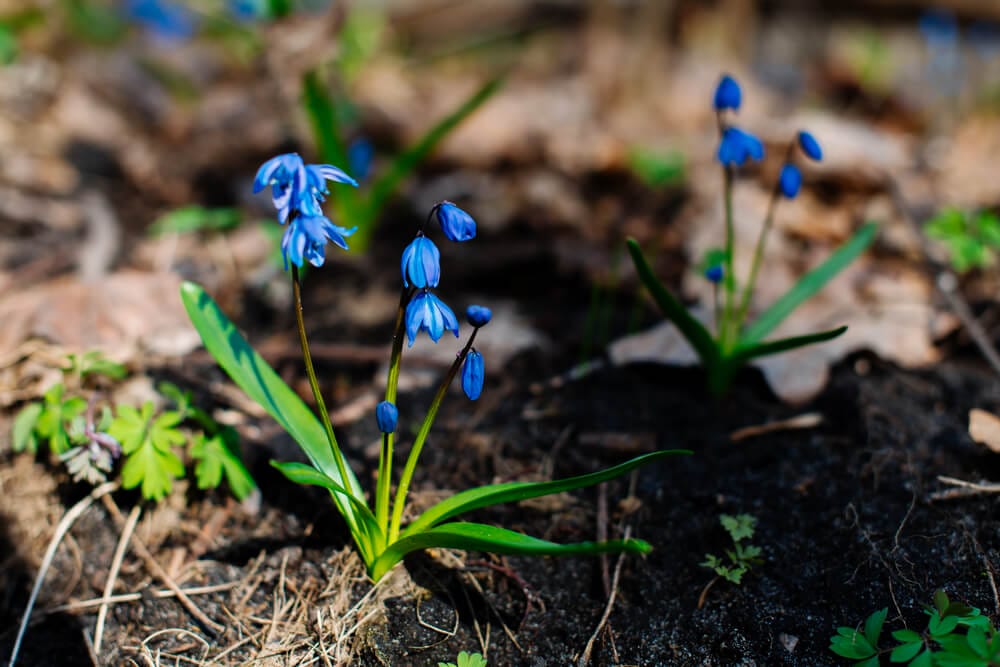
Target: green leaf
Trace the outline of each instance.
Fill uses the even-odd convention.
[[[43,409],[35,423],[35,434],[42,439],[47,440],[51,452],[57,455],[61,455],[70,449],[70,439],[65,425],[86,411],[87,402],[79,397],[71,397],[63,400],[64,386],[60,383],[50,388],[45,394]]]
[[[739,342],[742,347],[752,346],[762,340],[785,320],[796,308],[815,294],[866,250],[877,234],[878,228],[877,223],[867,223],[846,242],[835,251],[820,265],[807,273],[784,295],[768,308],[741,334]]]
[[[27,405],[18,413],[13,422],[12,435],[12,445],[15,452],[27,451],[33,454],[37,452],[37,440],[35,436],[36,425],[44,408],[42,403],[36,402]]]
[[[149,500],[158,501],[170,493],[173,479],[183,477],[184,467],[182,462],[172,450],[162,451],[149,440],[145,439],[139,448],[128,455],[122,469],[122,484],[124,488],[130,489],[140,485],[143,497]]]
[[[231,208],[205,208],[201,206],[193,205],[176,209],[159,217],[149,229],[148,233],[155,237],[170,234],[182,234],[196,232],[223,232],[236,228],[242,220],[242,215],[239,209]]]
[[[0,22],[0,64],[4,65],[8,65],[12,63],[16,60],[18,53],[18,45],[16,36],[8,23],[5,21]]]
[[[946,592],[942,588],[935,591],[933,598],[933,603],[940,616],[945,616],[950,605],[950,601]]]
[[[953,632],[958,625],[959,618],[955,616],[950,616],[940,617],[936,615],[932,615],[928,625],[928,629],[933,638],[938,638],[943,637]]]
[[[848,326],[842,326],[835,329],[811,334],[786,338],[757,344],[747,347],[742,345],[735,350],[731,357],[734,363],[743,364],[753,358],[778,354],[794,349],[834,339],[847,331]]]
[[[923,641],[920,634],[912,630],[906,629],[900,629],[902,630],[897,630],[892,633],[893,638],[902,643],[910,643]]]
[[[279,462],[271,460],[271,465],[278,470],[288,479],[296,484],[318,486],[325,488],[332,492],[346,495],[351,502],[358,515],[367,523],[377,527],[377,522],[370,509],[365,502],[349,494],[347,490],[335,480],[312,466],[296,462]],[[376,528],[379,533],[382,532]]]
[[[443,548],[484,551],[489,553],[540,556],[568,556],[623,552],[643,554],[650,552],[652,547],[645,541],[633,539],[598,542],[584,542],[572,544],[558,544],[501,528],[477,523],[456,522],[436,526],[400,539],[387,547],[370,569],[372,578],[377,581],[409,553],[428,548]]]
[[[118,13],[113,8],[102,3],[90,2],[86,0],[63,0],[62,4],[67,21],[67,25],[73,34],[87,41],[101,45],[110,45],[115,43],[125,36],[126,25]]]
[[[876,655],[857,663],[855,667],[879,667],[879,659],[877,655]]]
[[[888,610],[887,607],[875,612],[866,619],[864,629],[864,636],[872,646],[877,646]]]
[[[876,655],[877,651],[862,634],[853,628],[845,627],[839,627],[837,630],[838,634],[830,638],[831,644],[829,649],[836,654],[849,659],[860,660]]]
[[[349,492],[352,497],[364,504],[364,493],[355,475],[348,469],[348,481],[342,479],[324,429],[316,417],[294,391],[285,384],[282,380],[238,332],[233,324],[201,287],[186,281],[181,288],[181,297],[193,325],[199,333],[206,348],[237,385],[295,439],[314,467]],[[334,500],[354,533],[357,526],[356,510],[348,500],[340,495],[335,495]]]
[[[193,441],[190,455],[196,460],[195,471],[198,489],[216,488],[221,482],[223,473],[232,493],[238,500],[242,500],[257,487],[239,454],[238,445],[234,438],[227,438],[224,433],[219,433],[211,437],[201,434]]]
[[[918,642],[902,644],[893,649],[890,655],[890,661],[896,663],[902,663],[907,662],[914,658],[920,651],[923,647],[923,641],[916,641]]]
[[[631,170],[649,187],[656,188],[668,185],[678,185],[684,182],[686,174],[685,155],[680,150],[661,151],[638,146],[630,149],[628,153],[628,160]]]
[[[719,348],[707,329],[689,313],[683,305],[655,276],[640,248],[638,242],[630,237],[626,243],[640,279],[656,302],[665,317],[674,323],[698,354],[702,364],[707,369],[714,367],[718,362],[720,355]]]
[[[720,521],[721,524],[734,542],[738,542],[744,539],[748,539],[752,537],[754,533],[757,520],[754,516],[747,514],[742,514],[734,516],[726,514],[720,514]]]
[[[560,480],[545,482],[512,482],[479,487],[460,492],[438,503],[427,510],[416,519],[402,532],[401,537],[409,536],[469,511],[494,505],[530,499],[594,485],[615,478],[643,465],[678,454],[691,454],[690,450],[662,450],[640,456],[618,465],[601,471]]]
[[[172,448],[186,441],[185,434],[176,428],[180,420],[177,413],[165,412],[154,419],[154,404],[147,400],[139,411],[131,406],[119,406],[118,415],[108,428],[108,433],[120,443],[126,459],[122,469],[122,484],[127,490],[141,485],[143,497],[157,502],[170,492],[173,480],[184,475],[184,464]]]

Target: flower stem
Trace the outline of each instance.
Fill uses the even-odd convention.
[[[352,491],[347,465],[336,439],[330,418],[323,399],[312,360],[304,324],[300,279],[297,265],[291,264],[295,313],[302,351],[307,374],[320,417],[326,432],[341,478],[341,483],[344,488]]]
[[[448,389],[472,346],[479,328],[475,328],[465,346],[457,356],[438,389],[415,439],[404,468],[396,494],[393,506],[391,526],[388,535],[388,543],[392,544],[398,537],[408,488],[414,474],[418,459],[437,414],[443,399]]]
[[[730,337],[733,333],[733,319],[735,302],[734,249],[735,241],[734,237],[733,206],[732,196],[734,177],[733,167],[725,164],[724,169],[725,242],[724,293],[724,302],[721,321],[718,326],[719,336],[721,347],[724,353],[728,352],[731,348]]]
[[[385,534],[388,530],[388,523],[393,456],[394,433],[384,434],[376,485],[375,513],[378,524]],[[401,293],[393,335],[389,367],[386,387],[385,400],[395,405],[402,356],[405,324],[405,309],[414,291],[404,287]]]

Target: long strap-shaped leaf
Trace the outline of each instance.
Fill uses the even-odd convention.
[[[741,348],[752,346],[762,340],[802,303],[811,297],[859,256],[874,240],[878,227],[876,223],[867,223],[845,243],[835,251],[821,264],[807,273],[787,292],[759,316],[741,335],[738,344]]]
[[[377,581],[406,555],[411,552],[427,548],[447,548],[484,551],[492,553],[541,556],[564,556],[627,552],[645,554],[652,550],[646,541],[634,539],[597,542],[584,542],[572,544],[558,544],[505,529],[478,523],[456,522],[433,527],[421,532],[398,540],[392,544],[379,556],[371,570],[371,577]]]
[[[314,466],[349,491],[357,499],[364,499],[363,491],[355,475],[348,469],[349,480],[342,480],[323,427],[310,409],[247,342],[204,289],[192,282],[184,282],[181,287],[181,297],[190,319],[208,351],[236,384],[294,438]],[[352,527],[358,525],[355,510],[351,504],[335,496],[340,510]]]
[[[385,546],[385,535],[379,527],[376,518],[367,505],[356,497],[348,493],[346,489],[324,473],[311,466],[295,462],[279,462],[271,460],[271,465],[278,470],[288,479],[296,484],[318,486],[331,491],[331,497],[336,498],[338,493],[346,496],[354,508],[365,529],[367,537],[366,544],[358,544],[365,562],[370,564],[377,552]]]
[[[830,340],[839,336],[848,330],[848,326],[842,326],[828,331],[781,339],[747,347],[742,347],[737,349],[731,358],[733,363],[740,365],[753,358],[781,353],[792,349]]]
[[[691,450],[662,450],[637,457],[619,465],[600,471],[574,477],[546,482],[513,482],[480,487],[460,492],[433,506],[424,512],[401,533],[402,538],[422,532],[435,525],[466,512],[485,507],[504,503],[515,502],[590,486],[615,478],[643,465],[674,455],[683,454],[691,454]]]
[[[665,316],[674,323],[698,354],[704,366],[708,368],[717,362],[719,354],[718,347],[708,330],[692,316],[679,300],[657,279],[643,254],[636,239],[628,238],[627,245],[639,276]]]

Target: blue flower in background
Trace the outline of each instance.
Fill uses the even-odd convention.
[[[800,171],[794,164],[785,164],[781,171],[779,181],[780,189],[783,195],[787,198],[792,199],[796,197],[801,187],[802,181],[802,176]]]
[[[355,232],[356,228],[349,229],[337,226],[324,216],[298,216],[289,225],[283,237],[281,247],[286,271],[290,263],[300,267],[306,259],[314,266],[319,267],[324,264],[326,243],[329,241],[346,250],[348,246],[345,238]]]
[[[267,5],[267,0],[227,0],[227,7],[231,16],[235,19],[242,22],[251,22],[268,16]]]
[[[719,264],[707,267],[704,272],[705,278],[709,281],[715,284],[719,284],[722,280],[724,276],[724,270],[722,264]]]
[[[183,42],[191,38],[197,30],[198,24],[197,16],[189,9],[180,3],[169,0],[125,0],[125,13],[131,21],[141,26],[156,38],[171,43]]]
[[[466,311],[466,316],[468,321],[473,327],[480,328],[484,326],[490,322],[493,314],[489,308],[477,305],[469,305]]]
[[[477,350],[473,349],[468,353],[463,364],[462,373],[462,386],[463,390],[469,399],[476,400],[480,397],[484,384],[484,363],[482,355]]]
[[[401,270],[405,288],[411,284],[416,288],[437,287],[440,277],[440,252],[434,243],[427,237],[420,235],[413,240],[404,250],[401,261]]]
[[[806,131],[800,131],[797,136],[799,145],[805,155],[815,161],[821,161],[823,156],[822,150],[820,144],[812,134]]]
[[[716,89],[713,102],[714,110],[721,111],[727,109],[738,110],[741,104],[741,90],[739,85],[734,78],[728,75],[724,75],[720,81]]]
[[[381,401],[376,408],[376,419],[380,432],[388,434],[393,433],[396,429],[398,418],[398,409],[392,402],[386,401]]]
[[[919,20],[919,28],[926,40],[933,45],[942,45],[947,44],[956,45],[959,38],[959,28],[955,16],[947,10],[937,9],[931,9],[924,13]]]
[[[306,165],[297,153],[290,153],[277,156],[267,161],[259,168],[254,181],[253,192],[257,193],[269,186],[272,188],[272,201],[279,214],[279,221],[284,225],[293,210],[307,217],[323,216],[320,204],[329,192],[326,184],[327,180],[344,183],[357,187],[357,182],[342,170],[331,165]]]
[[[758,161],[764,158],[764,146],[760,139],[749,133],[735,127],[727,127],[724,132],[717,154],[718,161],[726,166],[742,166],[749,158]]]
[[[360,182],[364,182],[370,174],[374,156],[374,146],[366,137],[358,137],[349,144],[347,151],[350,170]]]
[[[476,224],[473,218],[466,212],[449,201],[444,201],[436,207],[436,216],[446,237],[450,240],[456,242],[461,242],[476,238]]]
[[[405,315],[406,332],[409,340],[409,345],[412,346],[419,331],[425,330],[434,342],[438,342],[445,331],[452,331],[457,338],[459,334],[459,323],[453,312],[446,304],[433,294],[425,290],[412,298],[406,308]]]

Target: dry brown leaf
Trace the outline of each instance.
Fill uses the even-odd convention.
[[[994,452],[1000,453],[1000,418],[989,412],[977,408],[970,411],[969,416],[969,433],[973,440],[985,445]]]

